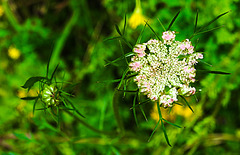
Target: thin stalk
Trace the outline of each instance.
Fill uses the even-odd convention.
[[[21,26],[15,17],[13,13],[9,7],[8,5],[8,1],[6,0],[2,0],[2,5],[6,16],[11,25],[16,31],[20,31],[22,27]]]
[[[61,54],[61,52],[70,33],[73,27],[77,21],[79,14],[79,13],[75,11],[70,19],[65,26],[63,31],[60,37],[57,41],[54,47],[51,58],[50,65],[51,66],[56,66],[57,63],[59,63],[59,59]]]
[[[119,109],[119,103],[118,105],[119,101],[119,96],[118,98],[119,94],[119,91],[116,89],[115,88],[113,99],[113,110],[114,114],[118,127],[120,131],[120,133],[124,134],[125,132],[125,131],[122,120],[120,116]]]
[[[80,118],[73,114],[68,110],[64,110],[64,111],[74,118],[80,123],[89,129],[97,133],[106,135],[111,136],[116,136],[117,134],[118,133],[114,132],[103,131],[95,128],[84,121],[80,119]]]

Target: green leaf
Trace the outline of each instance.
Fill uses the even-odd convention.
[[[136,109],[134,107],[133,112],[135,121],[137,126],[138,126],[138,122],[136,114]],[[138,97],[137,92],[134,97],[133,103],[133,107],[136,105],[137,95]]]
[[[231,74],[231,73],[219,71],[215,71],[205,70],[197,70],[198,72],[202,72],[214,74],[222,74],[226,75]]]
[[[175,15],[175,16],[172,20],[167,29],[167,31],[170,30],[170,29],[177,18],[181,10]]]
[[[34,100],[38,98],[38,96],[34,96],[36,97],[26,97],[20,98],[23,100]]]
[[[154,34],[159,40],[161,40],[157,34],[153,29],[147,22],[146,20],[146,25],[148,25],[148,26]]]
[[[35,83],[44,79],[47,79],[45,77],[35,76],[37,77],[32,77],[27,80],[23,86],[20,87],[27,89],[25,88],[28,88],[28,92]]]
[[[122,55],[125,59],[125,60],[128,65],[128,62],[125,55],[121,41],[119,39],[120,50],[121,48]]]
[[[82,117],[85,118],[85,116],[80,113],[77,109],[77,107],[76,109],[72,102],[70,98],[65,95],[62,95],[68,102],[77,113],[78,114]]]
[[[146,121],[148,121],[148,120],[143,109],[141,105],[139,104],[140,109]],[[134,107],[134,109],[135,109],[135,108]]]
[[[133,52],[128,52],[130,53],[127,53],[124,55],[112,61],[111,61],[104,65],[105,67],[113,63],[121,60],[130,56],[135,55]]]
[[[122,35],[118,26],[118,25],[115,24],[115,28],[119,35],[122,36]]]
[[[36,104],[39,98],[36,98],[33,106],[33,115],[35,111]]]
[[[113,83],[120,82],[122,80],[120,79],[116,79],[114,80],[107,80],[101,81],[97,81],[97,83]]]
[[[179,128],[183,128],[173,123],[168,121],[163,118],[162,119],[169,124]]]
[[[221,14],[215,18],[205,25],[198,30],[197,32],[200,32],[206,28],[218,19],[224,15],[230,12],[231,11],[227,11],[227,12]]]
[[[150,136],[148,140],[149,143],[151,139],[157,128],[160,122],[160,120],[159,120],[156,125]]]
[[[19,134],[14,132],[13,134],[18,138],[18,139],[23,140],[31,141],[31,139],[30,139],[24,134]]]
[[[117,89],[121,89],[120,88],[125,77],[129,70],[129,68],[127,68],[124,72],[123,74],[120,82]]]
[[[196,19],[195,20],[194,33],[196,32],[197,28],[198,16],[198,11],[197,9]]]
[[[195,35],[197,35],[205,33],[216,30],[217,29],[224,27],[226,25],[223,25],[216,27],[208,30],[199,32],[194,34]]]
[[[202,60],[198,60],[198,61],[211,67],[212,67],[212,65]]]
[[[140,44],[141,42],[142,36],[144,31],[146,27],[146,23],[141,31],[140,35],[138,37],[136,44]]]
[[[159,18],[157,18],[158,21],[162,27],[165,32],[166,30]]]
[[[51,76],[51,78],[50,80],[51,82],[59,66],[59,63],[55,68]]]
[[[164,135],[168,145],[171,147],[172,147],[169,141],[169,139],[167,135],[165,127],[163,122],[161,118],[161,126],[163,130]]]
[[[127,40],[123,35],[122,37],[123,41],[127,44],[130,49],[134,48],[133,47],[129,41],[127,41]]]
[[[48,78],[49,71],[49,67],[52,53],[53,52],[52,50],[48,61],[47,66],[46,78]]]
[[[138,92],[138,88],[137,90],[128,90],[120,89],[116,89],[119,91],[125,92],[134,93]]]
[[[191,107],[188,102],[183,96],[179,95],[185,102],[191,111],[194,113],[193,109]]]
[[[130,108],[131,111],[132,109],[137,107],[141,105],[144,105],[151,101],[151,99],[149,99],[145,100],[145,101],[140,103],[140,104],[135,105],[135,106]]]
[[[220,71],[207,71],[208,73],[217,74],[232,74],[230,73]]]
[[[126,26],[126,21],[127,19],[126,14],[125,12],[124,21],[124,25],[123,32],[123,36],[125,34]]]
[[[110,37],[103,40],[104,41],[108,41],[117,39],[121,39],[123,37],[119,36],[117,37]]]

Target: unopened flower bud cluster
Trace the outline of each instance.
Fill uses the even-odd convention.
[[[195,94],[196,90],[195,88],[190,86],[190,83],[195,83],[196,69],[193,67],[198,63],[198,59],[203,59],[203,54],[195,52],[191,42],[187,39],[181,42],[179,41],[175,41],[175,36],[176,36],[174,31],[165,31],[162,36],[163,41],[154,39],[150,40],[146,43],[141,44],[137,44],[133,50],[134,53],[137,53],[131,58],[131,62],[129,65],[131,71],[139,73],[134,79],[136,82],[141,92],[147,95],[147,97],[154,101],[160,100],[159,104],[165,107],[171,107],[174,101],[178,101],[177,96],[180,95],[185,96],[189,96]]]

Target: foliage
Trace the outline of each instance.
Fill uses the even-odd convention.
[[[239,1],[235,0],[209,1],[175,0],[171,1],[163,0],[141,1],[141,13],[137,15],[146,21],[157,34],[152,33],[151,29],[140,21],[138,26],[131,26],[129,21],[135,10],[135,1],[120,1],[114,0],[92,1],[79,0],[59,1],[1,1],[0,8],[0,116],[0,154],[7,154],[54,154],[233,154],[239,152],[240,144],[239,108],[240,102],[238,95],[240,90],[240,65],[239,44],[240,28]],[[160,107],[162,117],[161,122],[168,121],[162,124],[166,130],[172,147],[168,146],[162,133],[162,128],[157,128],[154,135],[148,143],[148,139],[158,122],[158,107],[151,103],[144,102],[138,107],[138,98],[133,94],[115,90],[127,66],[125,56],[131,57],[131,47],[138,42],[145,42],[156,35],[160,35],[164,30],[161,25],[171,25],[171,29],[185,35],[178,35],[177,41],[188,38],[217,16],[230,10],[232,11],[207,27],[210,29],[201,29],[207,31],[220,26],[222,28],[199,35],[195,35],[192,40],[197,47],[197,52],[204,52],[205,63],[199,63],[199,68],[210,71],[226,71],[231,75],[213,74],[198,74],[199,86],[202,91],[196,95],[198,103],[195,98],[185,98],[195,113],[191,115],[187,105],[183,106],[177,105],[170,110]],[[39,84],[24,83],[30,77],[34,77],[30,81],[38,81],[45,77],[50,55],[52,55],[49,65],[48,74],[53,73],[57,64],[60,63],[53,80],[66,83],[72,82],[77,84],[64,90],[71,93],[75,96],[71,100],[75,108],[79,110],[85,118],[67,113],[61,113],[61,122],[59,127],[50,114],[39,111],[32,112],[34,101],[28,101],[19,99],[26,97],[36,97],[39,93]],[[181,8],[181,12],[172,26],[170,22]],[[180,124],[182,128],[176,128],[167,122]],[[119,37],[119,33],[123,36],[121,42],[111,37]],[[32,87],[28,91],[19,86]],[[198,16],[197,28],[195,26],[197,12]],[[134,84],[127,89],[133,90]],[[117,108],[112,103],[115,99]],[[113,62],[109,60],[115,60],[120,57],[118,61]],[[138,122],[138,126],[134,123],[136,118]],[[126,52],[124,57],[122,51]],[[122,120],[113,119],[117,117]]]

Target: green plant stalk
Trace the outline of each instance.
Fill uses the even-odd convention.
[[[57,63],[59,63],[59,60],[61,52],[64,46],[65,42],[71,31],[74,25],[76,24],[79,14],[77,11],[74,11],[72,16],[65,26],[63,31],[60,37],[57,41],[54,47],[51,58],[50,62],[50,66],[56,66]]]
[[[22,28],[20,24],[18,22],[13,13],[9,7],[8,4],[8,0],[2,0],[2,6],[4,10],[6,16],[11,25],[16,31],[20,31]]]
[[[116,89],[115,88],[113,99],[113,110],[115,118],[117,122],[118,127],[120,131],[119,132],[123,134],[125,133],[125,132],[122,120],[119,113],[119,107],[118,102],[119,104],[118,100],[119,102],[119,91]]]
[[[64,111],[74,118],[80,123],[89,129],[97,133],[106,135],[111,136],[117,136],[117,133],[113,132],[109,132],[100,130],[95,128],[84,121],[72,113],[68,110],[64,110]]]

